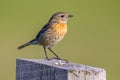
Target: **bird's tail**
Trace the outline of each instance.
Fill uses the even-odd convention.
[[[36,40],[34,39],[18,47],[18,49],[21,49],[27,46],[31,45],[36,44]]]

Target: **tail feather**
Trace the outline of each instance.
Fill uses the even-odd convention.
[[[18,49],[21,49],[27,46],[32,45],[37,43],[38,42],[34,39],[18,47]]]
[[[21,49],[25,47],[30,45],[30,43],[26,43],[18,47],[18,49]]]

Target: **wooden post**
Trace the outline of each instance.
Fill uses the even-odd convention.
[[[54,59],[50,60],[40,59],[41,60],[35,59],[17,59],[16,62],[16,80],[106,80],[106,73],[104,69],[97,68],[84,65],[73,63],[72,62],[66,63],[66,61],[58,60]]]

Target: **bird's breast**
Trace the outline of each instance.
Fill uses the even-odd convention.
[[[41,44],[45,46],[51,47],[57,44],[58,42],[62,40],[67,32],[67,24],[65,23],[56,23],[52,25],[51,25],[49,29],[46,31],[44,35],[40,41]]]
[[[53,25],[52,28],[53,32],[57,35],[63,37],[64,37],[64,36],[67,32],[67,25],[68,24],[64,23],[59,22],[59,23]]]

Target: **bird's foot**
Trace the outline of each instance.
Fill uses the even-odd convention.
[[[46,60],[52,60],[52,58],[50,58],[46,57]]]
[[[61,62],[68,63],[69,61],[65,59],[62,59],[58,57],[54,57],[50,59],[56,59],[60,61],[58,62]]]

